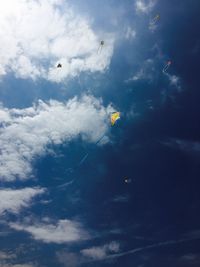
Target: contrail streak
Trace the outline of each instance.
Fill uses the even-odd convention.
[[[123,252],[106,256],[104,259],[100,259],[104,261],[104,260],[117,258],[128,255],[137,253],[143,251],[148,250],[154,248],[158,248],[176,244],[184,243],[196,240],[200,240],[200,237],[195,237],[197,238],[192,237],[194,238],[188,238],[176,240],[170,240],[149,245],[137,248]]]

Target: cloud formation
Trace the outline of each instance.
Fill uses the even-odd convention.
[[[156,70],[154,65],[154,61],[152,59],[148,59],[144,61],[140,69],[131,77],[124,82],[138,81],[141,80],[145,80],[150,82],[154,82],[153,81]]]
[[[0,251],[0,267],[36,267],[39,265],[35,266],[37,265],[30,263],[21,264],[17,264],[17,263],[19,259],[17,255],[18,254],[13,253],[10,251],[8,252]]]
[[[134,29],[129,26],[128,26],[125,33],[125,38],[128,40],[134,39],[136,37],[136,33],[135,29]]]
[[[173,86],[179,91],[181,91],[181,85],[180,78],[178,76],[174,75],[173,75],[166,73],[167,76],[169,80],[171,86]]]
[[[89,20],[75,13],[69,3],[63,0],[40,0],[36,1],[32,0],[8,0],[0,3],[1,14],[0,21],[0,77],[10,72],[14,73],[16,77],[33,79],[42,78],[57,82],[63,81],[67,78],[73,77],[77,75],[82,71],[88,71],[92,72],[105,70],[109,66],[110,60],[112,56],[114,39],[110,34],[104,33],[105,39],[105,46],[101,54],[97,53],[98,48],[100,41],[100,37],[93,31]],[[61,62],[63,67],[60,69],[55,68],[58,62]]]
[[[44,242],[45,243],[54,243],[59,244],[79,241],[84,240],[89,238],[89,234],[84,230],[82,224],[78,222],[70,220],[64,219],[65,220],[60,220],[56,223],[47,223],[51,220],[47,218],[45,218],[42,223],[34,222],[24,223],[10,223],[9,226],[14,229],[19,231],[23,231],[27,232],[31,234],[35,240],[40,240]]]
[[[101,260],[105,258],[109,255],[113,253],[115,253],[119,252],[120,246],[118,242],[113,241],[108,244],[103,245],[105,246],[93,247],[81,250],[82,255],[86,257],[90,258],[94,260]]]
[[[173,148],[180,149],[180,150],[189,154],[194,154],[198,155],[200,152],[200,142],[196,141],[187,140],[183,139],[179,139],[171,138],[167,140],[162,142],[161,143],[165,145]]]
[[[153,8],[155,5],[156,1],[154,0],[136,0],[135,5],[136,11],[139,13],[146,13],[146,14],[150,13]]]
[[[9,109],[1,107],[0,112],[1,127],[0,130],[0,166],[1,180],[12,181],[16,179],[27,179],[32,170],[31,163],[36,157],[47,153],[47,144],[60,144],[65,141],[69,142],[73,139],[81,136],[83,140],[90,142],[95,142],[108,130],[109,124],[109,113],[113,111],[112,106],[104,107],[101,102],[102,101],[91,96],[84,96],[80,99],[74,98],[65,103],[52,100],[47,103],[40,101],[32,107],[24,109]]]
[[[1,215],[5,213],[6,212],[14,213],[18,213],[22,208],[25,208],[29,206],[30,205],[33,198],[38,195],[44,193],[44,189],[38,188],[25,188],[23,189],[16,190],[8,189],[4,189],[0,190],[0,200],[1,198],[0,205],[0,213]]]

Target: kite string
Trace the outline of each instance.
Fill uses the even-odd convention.
[[[72,172],[70,173],[74,173],[78,170],[88,157],[91,151],[88,151],[81,159],[78,163],[74,168],[68,168],[68,171]],[[58,186],[56,187],[58,188],[62,188],[69,185],[73,183],[75,178],[74,178],[70,181],[65,183]],[[106,134],[104,133],[98,140],[95,144],[96,145],[104,138]]]

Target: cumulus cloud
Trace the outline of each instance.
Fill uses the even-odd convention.
[[[49,243],[54,243],[59,244],[72,242],[84,240],[89,238],[89,234],[84,230],[82,224],[78,222],[70,220],[64,219],[65,220],[60,220],[56,223],[49,223],[50,219],[45,218],[42,223],[35,222],[35,223],[31,221],[32,222],[20,223],[10,223],[9,226],[14,229],[20,231],[24,231],[30,233],[33,237],[34,239],[44,241],[42,242]]]
[[[136,11],[139,13],[146,13],[146,14],[150,13],[154,6],[156,2],[155,0],[136,0],[135,5]]]
[[[112,241],[114,242],[112,242],[108,244],[103,245],[105,246],[93,247],[81,250],[82,255],[86,257],[90,258],[94,260],[101,260],[105,258],[109,255],[113,253],[115,253],[119,252],[120,246],[118,242]]]
[[[44,189],[38,188],[26,188],[17,190],[8,189],[4,189],[0,190],[0,200],[1,198],[0,205],[0,214],[4,214],[6,212],[17,213],[23,208],[25,208],[30,205],[33,198],[38,195],[44,193]]]
[[[36,1],[32,0],[8,0],[0,3],[1,14],[0,21],[0,76],[5,75],[9,72],[14,72],[16,77],[33,79],[44,78],[53,81],[59,82],[69,77],[73,77],[77,75],[82,71],[102,71],[109,66],[110,61],[113,51],[113,45],[114,39],[110,34],[104,33],[106,45],[100,54],[97,53],[100,39],[92,29],[91,24],[89,20],[75,13],[69,3],[63,0],[40,0]],[[55,67],[58,62],[61,62],[63,66],[59,71]]]
[[[0,166],[1,180],[14,181],[16,178],[21,179],[27,179],[31,172],[31,163],[36,157],[46,153],[47,151],[46,146],[49,144],[60,144],[65,141],[69,141],[79,136],[83,139],[89,142],[96,142],[107,130],[109,126],[109,122],[108,118],[109,114],[113,110],[111,106],[105,107],[102,104],[100,100],[90,96],[84,96],[80,99],[74,98],[65,103],[61,103],[57,101],[52,100],[47,103],[40,101],[32,107],[24,109],[14,109],[0,108],[1,127],[0,130]]]

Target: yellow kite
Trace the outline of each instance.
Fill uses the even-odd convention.
[[[113,126],[116,122],[119,118],[120,120],[120,112],[113,112],[111,115],[110,119],[111,121],[111,125]]]

